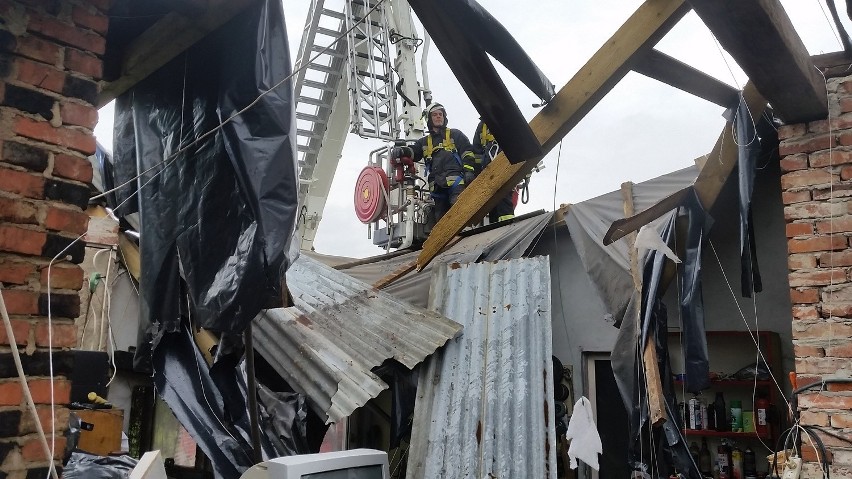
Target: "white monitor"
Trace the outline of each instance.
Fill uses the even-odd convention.
[[[269,479],[389,479],[389,470],[386,452],[372,449],[353,449],[355,450],[291,456],[277,458],[267,461]]]

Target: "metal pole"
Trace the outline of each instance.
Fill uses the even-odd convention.
[[[256,464],[262,462],[262,454],[260,440],[260,433],[258,419],[257,389],[255,375],[254,353],[252,333],[252,323],[249,322],[244,334],[246,360],[247,382],[251,440],[253,452],[253,459]]]

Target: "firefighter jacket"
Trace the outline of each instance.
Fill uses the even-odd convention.
[[[447,188],[464,181],[465,173],[473,174],[474,170],[475,160],[469,140],[461,131],[453,128],[440,128],[438,132],[431,131],[430,134],[416,141],[412,146],[415,161],[425,160],[428,171],[428,180],[430,184],[439,187]]]
[[[490,163],[492,155],[496,155],[499,150],[495,138],[490,131],[484,122],[480,121],[476,128],[473,139],[472,148],[476,158],[476,172],[477,174]]]

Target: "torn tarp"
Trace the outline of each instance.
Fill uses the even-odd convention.
[[[554,86],[538,68],[506,29],[480,5],[474,0],[409,0],[410,5],[435,43],[478,112],[496,138],[511,164],[541,157],[542,148],[488,57],[488,53],[499,61],[546,103],[555,95]]]
[[[281,3],[269,0],[256,3],[120,97],[116,103],[115,184],[121,184],[141,174],[132,189],[116,192],[119,203],[138,190],[138,207],[141,214],[141,248],[143,276],[141,280],[143,339],[137,350],[137,365],[145,363],[163,335],[178,329],[179,283],[185,280],[196,326],[223,333],[240,333],[261,309],[281,304],[280,280],[296,217],[298,187],[295,148],[295,121],[290,72],[289,51]],[[133,200],[117,210],[117,214],[130,213]],[[257,99],[257,103],[242,114],[234,115]]]

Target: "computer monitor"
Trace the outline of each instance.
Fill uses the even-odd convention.
[[[389,470],[386,452],[372,449],[355,449],[353,450],[291,456],[277,458],[267,461],[269,479],[389,479]]]

